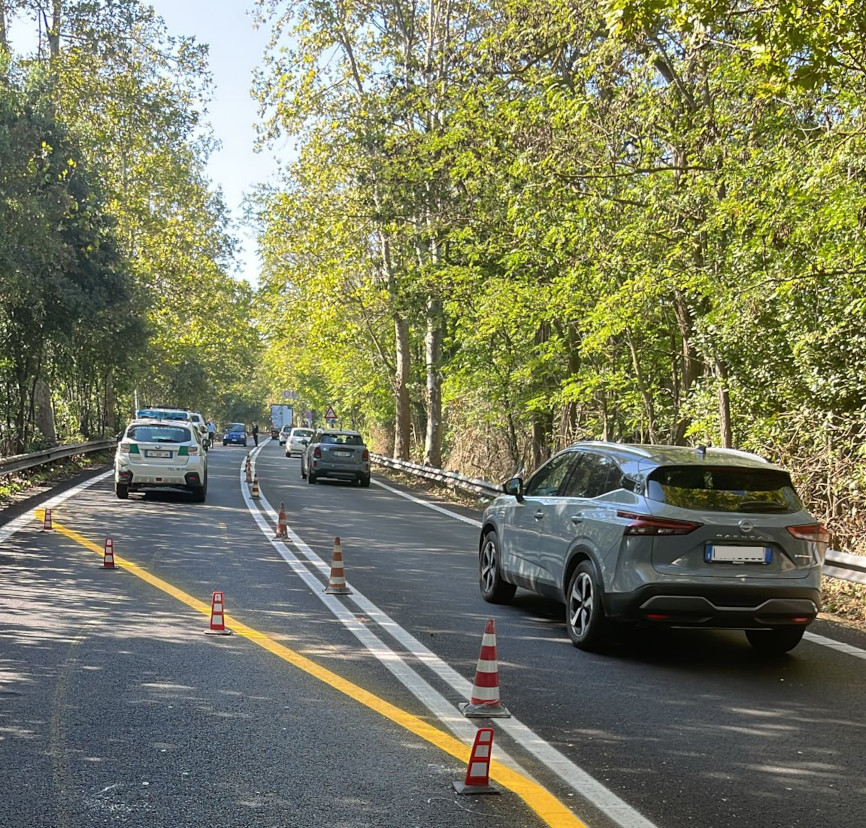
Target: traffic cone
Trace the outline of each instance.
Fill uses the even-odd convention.
[[[220,591],[216,591],[212,593],[212,605],[209,630],[205,630],[205,634],[218,635],[230,635],[232,631],[225,626],[224,611],[224,593]]]
[[[104,555],[103,568],[110,569],[115,568],[113,538],[107,537],[104,543]]]
[[[284,503],[281,502],[276,530],[275,539],[283,538],[284,539],[288,538],[286,514],[285,513]]]
[[[339,595],[352,594],[352,591],[346,585],[341,545],[341,539],[336,536],[334,540],[332,562],[329,583],[325,590],[326,594],[337,594]]]
[[[452,785],[458,794],[500,794],[499,790],[489,784],[489,770],[494,732],[492,728],[480,728],[476,734],[467,769],[464,782],[454,781]]]
[[[49,507],[44,510],[43,526],[42,531],[51,530],[53,529],[52,518],[52,511]]]
[[[253,479],[253,483],[252,487],[251,496],[253,498],[259,498],[260,494],[259,489],[258,475],[256,474]]]
[[[505,718],[511,716],[510,712],[500,703],[496,640],[494,619],[489,618],[486,623],[481,650],[477,664],[475,680],[470,702],[461,704],[460,708],[465,717],[486,718]]]
[[[245,479],[248,484],[252,483],[252,476],[251,461],[249,455],[247,455],[245,465]]]

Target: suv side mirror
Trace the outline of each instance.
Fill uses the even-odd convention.
[[[502,488],[506,494],[514,496],[518,502],[523,502],[524,498],[523,480],[519,477],[514,477],[503,483]]]

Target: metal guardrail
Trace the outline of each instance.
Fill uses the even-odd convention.
[[[835,550],[828,550],[825,557],[825,561],[822,571],[824,575],[860,584],[866,585],[866,556],[856,555]]]
[[[0,458],[0,475],[8,474],[51,462],[57,460],[83,454],[112,449],[116,447],[116,440],[111,439],[64,446],[59,446],[33,453],[17,455],[6,458]]]
[[[502,487],[482,479],[464,477],[457,472],[441,470],[407,461],[403,461],[371,453],[371,461],[380,465],[441,483],[453,488],[457,488],[483,496],[492,498],[502,493]],[[836,550],[827,550],[822,572],[826,576],[866,585],[866,556],[854,555]]]

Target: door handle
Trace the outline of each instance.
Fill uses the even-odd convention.
[[[576,525],[582,523],[584,520],[584,516],[581,512],[571,516],[570,520],[571,520],[572,524]]]
[[[535,519],[537,520],[541,520],[544,516],[544,511],[540,509],[538,509],[534,514]]]

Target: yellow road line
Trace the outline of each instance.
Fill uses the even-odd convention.
[[[346,679],[226,614],[225,622],[233,631],[308,674],[318,679],[466,764],[470,758],[471,749],[449,734],[430,725],[421,719],[395,706]],[[548,825],[554,828],[588,828],[565,805],[539,784],[492,759],[489,777],[517,795]],[[133,562],[118,556],[115,551],[114,563],[209,618],[211,607],[150,573]],[[99,555],[104,555],[104,548],[65,526],[53,521],[53,529]],[[43,521],[42,510],[35,510],[38,521]]]

